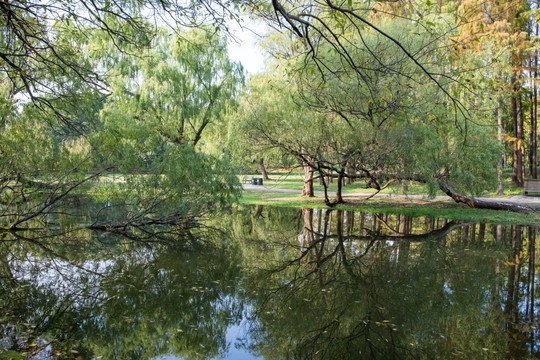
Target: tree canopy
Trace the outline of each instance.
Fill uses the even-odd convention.
[[[526,160],[530,176],[535,178],[537,165],[536,78],[536,15],[539,5],[520,0],[506,3],[467,1],[434,2],[427,0],[404,2],[373,1],[282,1],[242,3],[238,1],[142,2],[105,0],[90,2],[46,2],[18,1],[0,4],[1,154],[0,167],[3,226],[14,230],[55,210],[56,203],[65,201],[86,185],[123,208],[127,218],[121,224],[168,222],[227,203],[238,194],[238,182],[231,166],[254,160],[262,167],[265,160],[288,165],[294,161],[305,170],[307,185],[317,177],[322,181],[362,179],[378,191],[392,183],[416,181],[427,184],[431,195],[438,189],[471,206],[491,207],[470,197],[498,185],[502,194],[502,167],[512,165],[515,186],[522,186]],[[230,21],[237,21],[244,13],[264,20],[277,31],[266,39],[270,60],[266,74],[253,77],[245,90],[242,66],[228,59],[226,38]],[[105,185],[104,177],[114,172],[123,176]],[[343,201],[339,189],[335,202],[326,198],[327,204]]]

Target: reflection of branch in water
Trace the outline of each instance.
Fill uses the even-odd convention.
[[[51,255],[53,263],[55,263],[56,257],[64,261],[70,265],[76,268],[93,274],[97,276],[103,277],[103,274],[94,271],[79,265],[70,260],[66,257],[58,253],[44,245],[41,241],[23,236],[17,233],[13,233],[14,237],[18,240],[22,240],[36,245],[47,253]]]
[[[368,234],[364,236],[356,235],[346,235],[343,231],[343,226],[339,226],[339,220],[335,235],[329,232],[329,211],[325,215],[325,222],[322,233],[312,229],[311,222],[303,228],[302,236],[306,238],[306,233],[310,234],[309,239],[312,241],[305,244],[303,240],[299,248],[300,255],[291,260],[287,261],[268,271],[270,273],[278,273],[290,268],[296,266],[292,279],[285,284],[272,290],[277,292],[292,285],[300,280],[309,278],[313,274],[320,273],[325,263],[340,254],[340,264],[342,264],[348,274],[365,285],[367,285],[367,280],[361,278],[361,274],[355,274],[352,268],[353,263],[357,262],[368,254],[375,244],[386,241],[399,242],[418,242],[443,240],[448,234],[457,229],[471,224],[458,221],[453,221],[449,222],[441,228],[422,234],[403,234],[395,232],[388,235],[383,235],[366,230]],[[353,259],[349,259],[345,251],[345,242],[356,241],[368,242],[364,250],[360,253],[355,255]],[[316,264],[300,276],[299,273],[302,268],[301,263],[306,259],[315,251],[315,260],[308,261],[308,264]],[[332,251],[326,254],[322,251],[325,245],[330,240],[336,243]],[[308,214],[304,213],[305,216],[312,221]]]
[[[334,234],[323,234],[314,231],[312,234],[332,240],[332,239],[348,241],[369,241],[376,240],[399,241],[421,242],[431,240],[440,240],[456,229],[473,224],[469,222],[451,221],[441,228],[424,234],[404,234],[397,232],[387,235],[383,235],[373,232],[369,229],[365,228],[364,229],[368,234],[367,236],[349,235],[343,235],[338,233]]]
[[[373,263],[366,264],[361,258],[373,252],[375,244],[385,244],[390,241],[399,243],[438,241],[443,240],[450,233],[469,224],[456,221],[449,222],[439,229],[420,234],[411,235],[394,232],[390,235],[368,232],[361,236],[344,233],[345,227],[339,223],[342,219],[337,213],[337,227],[325,227],[319,231],[314,231],[311,226],[305,226],[302,233],[309,231],[313,241],[303,246],[297,256],[274,269],[275,274],[291,268],[293,277],[288,277],[288,281],[281,281],[267,293],[268,298],[263,301],[260,308],[261,313],[270,306],[276,306],[271,299],[279,299],[280,305],[290,301],[294,304],[303,299],[313,303],[314,309],[333,309],[320,314],[319,320],[314,322],[314,326],[306,328],[304,333],[293,346],[298,358],[302,358],[312,349],[317,348],[317,355],[323,358],[335,356],[335,349],[332,344],[340,343],[344,344],[359,343],[365,344],[363,353],[374,358],[386,358],[399,357],[400,338],[390,312],[382,306],[375,305],[381,298],[381,292],[385,291],[378,282],[381,274],[377,269],[372,273]],[[345,294],[350,294],[349,289],[342,292],[336,290],[343,287],[351,289],[362,295],[364,305],[358,305],[359,310],[365,308],[366,312],[357,319],[355,324],[350,324],[345,321],[350,314],[351,302],[338,300]],[[362,244],[362,250],[349,252],[347,241],[368,242]],[[315,252],[315,259],[306,263],[309,254]],[[331,293],[324,291],[329,286],[334,289]],[[279,279],[283,279],[282,275],[278,274]],[[348,351],[344,345],[344,353]]]
[[[402,235],[404,234],[400,232],[391,227],[386,220],[385,220],[378,214],[374,214],[374,215],[385,228],[395,235]],[[368,229],[365,230],[369,231]]]

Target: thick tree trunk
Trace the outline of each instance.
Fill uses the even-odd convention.
[[[313,169],[310,165],[305,165],[304,168],[304,183],[301,196],[313,197],[314,195],[313,182]]]
[[[342,169],[338,175],[337,183],[336,198],[334,201],[334,204],[339,204],[344,202],[342,196],[343,178],[344,172]]]
[[[511,98],[511,103],[512,125],[512,133],[514,137],[516,137],[517,131],[517,99],[515,93]],[[517,158],[516,153],[517,145],[514,141],[512,152],[512,182],[516,184],[517,178],[517,172],[516,168]],[[516,81],[514,75],[512,78],[512,84]],[[515,89],[515,86],[512,87]]]
[[[503,128],[503,118],[502,120],[503,104],[501,97],[498,101],[497,112],[497,130],[499,142],[503,147],[503,140],[502,136]],[[498,196],[504,195],[504,190],[502,181],[502,177],[504,164],[504,157],[501,157],[498,162],[497,167],[497,178],[498,182],[497,193]]]
[[[530,88],[529,99],[530,106],[529,111],[529,117],[531,125],[531,128],[534,121],[534,107],[533,103],[534,99],[533,92],[534,94],[534,84],[532,66],[533,66],[532,59],[530,59],[530,65],[531,69],[529,71],[529,80],[530,78],[529,84]],[[532,170],[531,164],[532,162],[532,148],[530,145],[526,156],[529,167],[528,165],[528,170],[527,172],[528,176],[531,176]],[[530,136],[532,137],[532,129],[530,132]],[[529,140],[529,146],[531,143],[530,138]]]
[[[449,196],[456,202],[465,204],[473,208],[478,208],[498,210],[508,210],[516,212],[522,212],[529,213],[537,211],[530,206],[512,203],[503,201],[489,200],[483,200],[474,198],[460,193],[451,187],[443,183],[439,183],[440,189]]]
[[[262,176],[264,180],[270,180],[267,173],[266,169],[264,165],[264,159],[262,158],[258,160],[258,168],[261,173]]]

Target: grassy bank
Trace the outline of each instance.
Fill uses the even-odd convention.
[[[360,211],[374,213],[402,214],[412,216],[425,216],[438,217],[456,220],[508,224],[525,224],[540,225],[540,211],[532,214],[525,214],[506,211],[475,209],[451,201],[433,200],[423,200],[400,198],[373,198],[367,201],[359,197],[345,197],[347,203],[336,206],[336,209]],[[322,195],[318,195],[313,198],[307,198],[301,197],[297,194],[260,191],[244,191],[238,202],[245,204],[250,204],[293,207],[316,208],[327,208]]]
[[[268,173],[271,180],[264,180],[264,186],[279,189],[288,189],[301,190],[303,186],[303,173],[278,171]],[[407,187],[407,191],[402,191],[402,183],[395,183],[380,192],[386,194],[415,195],[424,194],[429,193],[426,185],[413,182],[406,182]],[[512,174],[511,169],[505,169],[502,180],[504,191],[504,196],[509,197],[517,195],[523,195],[523,188],[518,188],[512,183],[511,178]],[[354,183],[343,186],[343,192],[355,193],[374,193],[375,189],[367,188],[365,180],[361,180]],[[495,187],[479,195],[489,197],[493,197],[497,196]],[[332,193],[336,191],[337,187],[336,180],[329,184],[329,192]],[[323,186],[319,184],[316,179],[314,182],[314,190],[319,191],[324,191]],[[239,181],[246,177],[260,177],[260,175],[239,175]],[[446,195],[438,190],[435,195]]]

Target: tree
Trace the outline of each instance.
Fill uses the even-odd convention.
[[[292,72],[298,89],[294,94],[310,109],[323,119],[318,127],[317,122],[307,123],[292,136],[302,138],[301,132],[310,129],[311,141],[285,139],[275,126],[264,129],[258,123],[258,132],[265,135],[268,143],[286,150],[314,168],[322,176],[338,176],[338,193],[334,201],[325,200],[329,205],[342,202],[340,180],[347,177],[367,179],[369,186],[379,190],[398,180],[416,181],[428,184],[431,192],[440,189],[457,201],[473,207],[510,208],[506,204],[484,203],[460,193],[465,192],[479,193],[494,184],[495,179],[492,164],[496,163],[499,150],[495,135],[489,127],[484,126],[490,118],[483,114],[482,102],[475,91],[462,85],[471,81],[470,73],[456,74],[471,63],[470,70],[479,65],[464,57],[446,58],[442,55],[452,41],[443,34],[433,41],[433,34],[427,33],[423,40],[417,33],[411,38],[410,33],[418,30],[417,25],[393,20],[378,19],[375,25],[380,31],[365,29],[360,38],[354,41],[355,32],[341,34],[352,45],[345,50],[354,64],[366,64],[362,73],[360,69],[340,60],[342,55],[331,47],[319,45],[316,60],[312,59],[309,46],[305,55],[299,58]],[[440,77],[438,82],[418,83],[417,79],[427,72],[446,67],[449,75]],[[407,57],[401,56],[394,40],[407,45],[410,52],[423,54],[421,67]],[[459,108],[449,114],[448,109],[457,100]],[[453,92],[454,99],[450,99],[441,86]],[[527,206],[516,210],[532,211]],[[297,145],[304,141],[302,150]]]
[[[530,9],[527,1],[516,0],[504,2],[490,1],[485,2],[473,1],[465,1],[461,3],[457,13],[468,20],[460,29],[460,34],[458,38],[462,45],[460,47],[462,52],[479,51],[488,48],[508,49],[508,55],[506,61],[507,69],[503,70],[499,65],[499,83],[511,94],[509,107],[511,120],[508,132],[513,136],[507,136],[507,140],[511,141],[512,147],[512,180],[519,187],[523,186],[523,160],[525,139],[524,134],[524,99],[525,90],[523,86],[523,82],[532,82],[532,75],[526,80],[524,71],[529,53],[530,43],[530,38],[528,34],[529,23],[528,14]],[[510,76],[503,76],[504,72],[510,71]],[[502,105],[505,99],[501,99]],[[531,101],[531,109],[534,107]]]
[[[169,32],[164,32],[155,38],[151,50],[143,56],[119,61],[110,70],[114,83],[111,87],[112,93],[100,113],[104,128],[92,137],[92,143],[107,165],[125,173],[133,173],[129,183],[135,202],[143,206],[138,213],[153,213],[156,209],[173,214],[198,213],[207,206],[227,203],[236,192],[237,181],[228,165],[214,157],[197,150],[205,140],[204,134],[210,127],[220,127],[225,110],[234,103],[234,99],[243,82],[241,66],[228,60],[225,39],[200,30],[192,30],[177,37]]]
[[[61,118],[65,114],[58,110],[50,100],[49,96],[57,97],[62,95],[62,88],[55,79],[44,75],[55,73],[72,73],[87,85],[99,90],[105,90],[106,82],[100,71],[72,56],[84,50],[84,43],[62,42],[61,38],[63,33],[70,32],[81,39],[85,38],[89,29],[95,29],[105,34],[115,45],[118,51],[122,51],[125,44],[136,45],[139,49],[148,47],[150,39],[154,36],[155,26],[150,25],[159,23],[168,24],[172,27],[181,26],[198,26],[206,19],[212,19],[216,28],[224,27],[225,17],[236,16],[232,13],[234,6],[219,3],[211,6],[205,1],[189,4],[174,2],[147,1],[141,2],[128,0],[124,1],[94,1],[89,3],[76,1],[42,3],[38,1],[16,1],[2,4],[0,11],[2,25],[0,37],[1,57],[0,71],[10,82],[17,93],[23,93],[39,107],[53,109]]]
[[[285,154],[295,159],[305,172],[305,181],[304,196],[313,196],[313,169],[312,164],[303,158],[306,154],[306,148],[317,147],[324,147],[325,136],[318,131],[331,124],[325,123],[323,118],[309,108],[301,105],[295,98],[296,90],[295,84],[283,80],[284,74],[279,72],[273,73],[268,73],[255,76],[250,79],[247,92],[241,101],[237,113],[233,116],[239,120],[234,126],[234,132],[242,137],[246,143],[243,147],[253,148],[276,157]],[[332,132],[331,128],[326,128],[327,132]],[[235,141],[236,145],[243,143],[240,141]],[[288,146],[282,146],[278,144],[287,144]]]
[[[122,207],[125,217],[116,224],[94,224],[94,226],[125,226],[156,224],[172,224],[183,221],[184,217],[200,214],[208,207],[228,203],[237,192],[237,180],[225,163],[196,149],[197,145],[205,141],[204,132],[212,126],[218,127],[222,114],[231,103],[243,80],[239,65],[228,61],[225,40],[203,31],[186,32],[184,41],[165,32],[153,40],[154,51],[134,57],[127,54],[137,48],[132,44],[126,44],[124,51],[111,52],[110,48],[118,45],[106,38],[102,32],[89,29],[85,41],[86,47],[81,61],[96,64],[108,74],[111,95],[105,101],[102,95],[93,91],[81,92],[85,84],[76,77],[72,78],[72,84],[80,84],[80,89],[72,85],[73,97],[79,95],[76,103],[89,117],[68,117],[69,123],[55,124],[58,109],[67,109],[69,104],[65,97],[56,104],[57,99],[50,99],[56,108],[45,112],[53,126],[49,128],[43,120],[44,111],[31,102],[24,104],[24,113],[18,113],[15,107],[6,102],[3,133],[4,138],[3,159],[4,186],[1,191],[6,204],[22,203],[15,211],[10,205],[4,209],[6,226],[15,230],[29,220],[46,215],[83,184],[97,178],[106,168],[131,173],[126,188],[117,190],[123,197],[110,200],[117,206]],[[36,143],[32,149],[24,146],[31,139]],[[38,139],[43,140],[43,146],[38,146]],[[116,186],[111,183],[111,189],[114,194]],[[38,137],[31,131],[39,131]]]
[[[112,94],[102,112],[102,118],[109,119],[115,117],[132,118],[157,132],[167,141],[177,144],[189,144],[193,147],[198,147],[203,140],[203,135],[209,128],[223,126],[220,122],[225,111],[234,104],[234,100],[243,84],[243,71],[240,64],[232,62],[228,59],[226,41],[224,37],[216,36],[203,29],[184,32],[179,36],[165,30],[152,41],[152,50],[140,57],[128,58],[126,62],[121,61],[113,65],[111,76],[114,82],[111,88]]]

